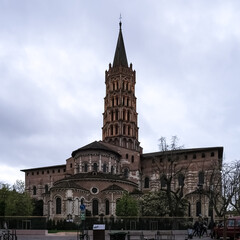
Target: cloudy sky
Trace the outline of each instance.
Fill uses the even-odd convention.
[[[180,138],[180,144],[188,148],[223,146],[225,161],[240,160],[240,114],[239,110],[240,96],[240,1],[179,0],[124,0],[120,1],[112,0],[71,0],[67,1],[55,0],[0,0],[0,182],[14,183],[16,179],[25,179],[21,169],[63,164],[74,150],[96,140],[101,140],[103,101],[105,94],[105,71],[113,60],[119,29],[119,15],[122,15],[122,27],[128,61],[132,62],[137,74],[136,90],[139,131],[139,139],[145,153],[158,150],[158,139],[163,135],[169,140],[174,134]]]

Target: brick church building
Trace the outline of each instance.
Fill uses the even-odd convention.
[[[138,138],[138,114],[136,110],[136,98],[135,93],[136,75],[131,64],[128,64],[120,22],[119,34],[113,62],[105,73],[106,95],[104,99],[104,106],[102,136],[102,141],[95,141],[72,152],[71,156],[66,160],[66,164],[21,170],[25,173],[25,187],[32,197],[43,202],[43,215],[51,219],[75,219],[80,213],[79,207],[83,202],[91,216],[115,216],[116,202],[126,191],[130,193],[144,193],[158,190],[165,187],[163,179],[170,174],[166,167],[173,160],[169,159],[174,157],[174,170],[173,179],[171,185],[176,190],[183,185],[183,193],[190,203],[186,215],[194,217],[200,215],[209,216],[214,213],[209,210],[209,200],[204,196],[199,197],[197,193],[200,183],[202,188],[206,187],[209,181],[207,173],[216,169],[220,171],[223,153],[223,147],[218,147],[183,149],[176,150],[173,157],[171,152],[162,152],[144,153]]]

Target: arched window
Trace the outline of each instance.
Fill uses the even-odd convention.
[[[36,195],[37,193],[37,191],[36,186],[33,186],[33,195]]]
[[[189,202],[188,207],[188,217],[191,217],[191,204]]]
[[[114,168],[115,167],[111,166],[111,174],[115,173],[114,172]]]
[[[59,198],[56,198],[56,214],[61,214],[61,198],[57,197]]]
[[[129,125],[128,127],[128,135],[132,134],[131,133],[131,129]]]
[[[198,175],[199,180],[198,183],[199,185],[203,185],[204,183],[204,172],[202,171],[200,171]]]
[[[196,204],[196,216],[199,216],[201,213],[201,201],[198,201]]]
[[[96,199],[94,199],[92,203],[92,212],[93,216],[99,215],[98,214],[98,200]]]
[[[123,125],[123,133],[125,136],[126,129],[125,125]]]
[[[126,168],[124,170],[124,177],[128,178],[129,174],[129,170],[130,169]]]
[[[130,111],[128,111],[127,114],[127,120],[130,121]]]
[[[113,121],[114,117],[113,118],[113,114],[114,116],[113,111],[111,111],[111,121]]]
[[[106,173],[107,171],[107,164],[105,162],[103,165],[103,172]]]
[[[46,183],[45,188],[45,192],[46,194],[49,193],[48,186]]]
[[[98,171],[98,167],[97,163],[94,163],[93,166],[93,171],[97,172]]]
[[[179,174],[178,177],[178,182],[179,186],[184,186],[184,175],[183,174]]]
[[[134,156],[132,155],[131,160],[132,164],[134,161]]]
[[[110,126],[110,131],[111,133],[109,134],[113,135],[113,125]]]
[[[105,202],[105,215],[109,215],[109,200],[106,199]]]
[[[165,175],[164,174],[161,178],[161,188],[165,188],[167,185],[167,180]]]
[[[149,177],[145,177],[144,182],[144,188],[149,188]]]
[[[84,172],[88,172],[88,164],[86,163],[84,163]]]
[[[123,120],[126,120],[126,112],[127,111],[123,110]]]

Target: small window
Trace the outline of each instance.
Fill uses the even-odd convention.
[[[64,167],[63,172],[66,172],[66,169]]]
[[[125,168],[124,171],[124,177],[128,178],[129,174],[129,172],[128,168]]]
[[[97,172],[98,171],[98,167],[97,163],[94,163],[93,166],[93,171]]]
[[[34,172],[32,172],[32,175],[34,175]]]
[[[42,171],[42,175],[44,175],[44,171]]]
[[[88,172],[88,164],[86,163],[84,163],[83,170],[84,172]]]
[[[37,193],[37,191],[36,186],[33,186],[33,195],[36,195]]]
[[[133,164],[134,160],[134,156],[131,157],[131,161]]]
[[[128,159],[128,154],[126,154],[126,159]]]
[[[205,158],[205,153],[202,153],[202,158]]]
[[[58,173],[60,173],[60,169],[58,169]]]
[[[56,214],[61,214],[61,198],[57,197],[59,198],[56,198]]]
[[[72,168],[72,162],[70,165],[70,168]]]
[[[196,159],[196,154],[193,154],[193,159]]]
[[[183,174],[179,174],[178,177],[178,182],[179,186],[184,186],[184,175]]]
[[[109,200],[106,199],[105,202],[105,215],[109,215],[110,211],[109,212],[110,207],[109,209],[110,203],[109,205]]]
[[[199,180],[198,184],[202,186],[204,183],[204,172],[202,171],[200,171],[198,175]]]
[[[184,159],[187,160],[188,159],[188,155],[184,155]]]
[[[103,165],[103,172],[106,173],[107,171],[107,164],[105,162]]]
[[[149,188],[149,177],[145,177],[144,182],[144,188]]]
[[[201,201],[197,201],[199,202],[196,202],[196,215],[197,217],[201,215]]]
[[[37,175],[39,175],[39,172],[37,170]]]
[[[164,188],[167,186],[167,179],[165,175],[164,174],[161,178],[161,187]]]
[[[46,195],[48,192],[49,194],[48,185],[45,185],[45,191]]]
[[[213,153],[215,152],[211,152],[211,157],[214,157],[215,154]]]
[[[49,174],[49,170],[47,170],[47,174]]]
[[[55,173],[55,170],[53,168],[52,173]]]

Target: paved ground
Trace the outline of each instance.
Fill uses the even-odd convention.
[[[69,235],[59,235],[49,234],[45,236],[40,235],[42,236],[23,235],[19,235],[17,238],[17,240],[78,240],[76,233],[74,236],[73,234]],[[185,240],[186,235],[176,235],[175,238],[175,240]],[[209,240],[212,238],[208,237],[204,236],[205,237],[199,238],[202,240]],[[197,237],[193,237],[193,240],[198,240],[200,239]],[[105,240],[108,240],[109,238],[110,237],[106,236]],[[91,237],[90,240],[93,240]]]

